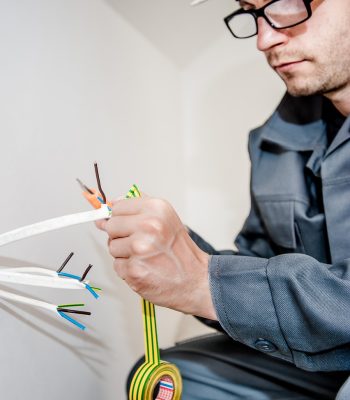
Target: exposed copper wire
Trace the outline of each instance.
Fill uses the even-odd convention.
[[[74,252],[71,252],[69,255],[57,271],[57,273],[63,272],[62,271],[67,264],[70,260],[74,254]]]
[[[91,189],[84,184],[79,178],[76,178],[77,182],[78,182],[82,189],[93,195],[94,193]]]
[[[86,269],[81,278],[80,281],[84,281],[84,280],[92,267],[92,264],[89,264],[89,265]]]
[[[71,313],[85,315],[91,315],[91,312],[85,311],[76,310],[63,308],[58,307],[57,310],[58,311],[66,313]]]
[[[95,162],[94,164],[95,172],[98,188],[103,200],[103,203],[106,204],[106,197],[101,186],[101,184],[98,169],[97,163]]]

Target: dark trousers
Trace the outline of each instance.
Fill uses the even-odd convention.
[[[302,370],[287,362],[261,353],[229,338],[223,334],[215,334],[180,343],[171,348],[161,351],[161,359],[176,364],[180,370],[183,380],[183,391],[182,400],[264,400],[277,399],[286,400],[335,399],[337,392],[342,384],[349,376],[349,372],[311,372]],[[144,359],[140,359],[131,372],[128,385],[133,373]]]

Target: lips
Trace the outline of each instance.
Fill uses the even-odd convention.
[[[298,60],[296,61],[289,61],[280,63],[277,65],[273,66],[273,68],[280,68],[285,66],[294,64],[302,62],[304,60]]]
[[[293,61],[289,61],[278,63],[280,64],[272,65],[272,67],[276,70],[281,71],[285,71],[290,70],[302,64],[302,63],[307,60],[291,60]]]

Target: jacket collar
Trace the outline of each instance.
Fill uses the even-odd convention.
[[[327,150],[325,156],[325,158],[329,156],[332,153],[346,141],[350,138],[350,116],[348,116],[338,133]]]
[[[321,96],[297,97],[293,97],[287,93],[270,119],[266,123],[261,138],[263,142],[277,146],[283,150],[302,151],[311,151],[321,147],[324,149],[327,145],[326,125],[322,118],[322,111],[324,104],[327,100]],[[327,153],[334,150],[343,142],[350,137],[349,131],[345,129],[344,133],[342,128],[334,140]]]

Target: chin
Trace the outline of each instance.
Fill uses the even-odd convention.
[[[305,84],[305,80],[303,83],[293,82],[286,82],[285,80],[286,87],[289,94],[295,97],[309,96],[317,94],[323,93],[322,87],[321,89],[318,85],[310,85]]]
[[[291,96],[296,97],[308,96],[314,94],[316,93],[311,91],[304,88],[298,88],[292,87],[292,88],[287,86],[287,91]]]
[[[338,92],[346,87],[348,80],[344,79],[341,82],[339,78],[335,80],[331,78],[327,79],[312,79],[314,80],[301,79],[301,77],[296,78],[291,77],[283,79],[289,94],[295,97],[308,96],[320,94],[322,95],[335,93]]]
[[[290,95],[294,97],[299,97],[310,96],[318,93],[319,92],[313,91],[312,91],[304,89],[289,89],[287,86],[287,90]]]

